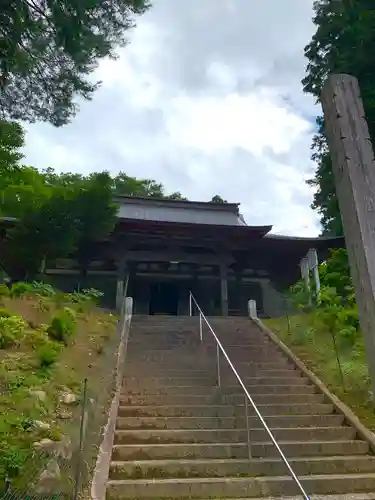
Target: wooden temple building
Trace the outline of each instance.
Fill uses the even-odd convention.
[[[280,292],[301,278],[300,263],[310,249],[316,249],[321,262],[329,255],[329,249],[344,246],[343,238],[306,238],[282,236],[270,234],[272,226],[248,226],[239,213],[239,204],[164,200],[123,196],[114,199],[119,206],[117,226],[108,239],[95,245],[84,281],[80,278],[78,265],[74,259],[64,259],[47,265],[46,273],[56,286],[67,291],[75,288],[79,279],[80,288],[94,287],[104,292],[103,300],[106,307],[114,307],[124,293],[134,298],[134,314],[158,314],[185,315],[189,313],[189,290],[193,293],[205,313],[210,316],[227,315],[248,315],[248,299],[256,300],[259,315],[271,317],[280,314],[283,307]]]

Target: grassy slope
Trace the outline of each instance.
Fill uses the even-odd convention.
[[[341,379],[331,334],[313,314],[302,314],[290,317],[290,333],[288,329],[288,323],[286,318],[281,318],[265,320],[265,324],[278,335],[281,340],[323,381],[328,388],[352,409],[368,428],[375,432],[375,411],[373,405],[370,401],[369,392],[370,386],[362,338],[357,339],[354,345],[350,345],[343,339],[337,339],[338,351],[343,373],[343,384]]]
[[[64,406],[59,399],[59,391],[68,389],[79,397],[82,395],[83,379],[87,377],[90,397],[103,400],[103,394],[107,401],[110,394],[112,372],[114,368],[113,357],[117,344],[116,335],[116,317],[92,307],[83,309],[72,304],[65,304],[77,311],[76,332],[67,346],[62,349],[58,359],[49,369],[41,368],[36,350],[27,342],[27,338],[38,334],[41,324],[49,324],[59,308],[53,299],[43,299],[43,308],[36,297],[25,297],[17,299],[2,298],[0,306],[25,319],[29,326],[24,339],[19,346],[0,350],[0,431],[0,442],[2,453],[0,460],[0,489],[5,475],[14,473],[30,454],[34,442],[44,438],[60,440],[63,435],[69,435],[74,443],[79,433],[79,423],[80,409],[79,405]],[[46,393],[46,401],[41,401],[29,390],[40,390]],[[48,430],[37,429],[33,423],[38,420],[51,425]],[[105,412],[106,408],[102,408],[97,405],[95,412]],[[69,418],[61,419],[62,411],[69,415]]]

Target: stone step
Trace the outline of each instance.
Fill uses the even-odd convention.
[[[123,445],[115,444],[113,448],[112,459],[116,461],[131,460],[189,459],[194,460],[200,458],[208,459],[213,458],[217,459],[222,458],[248,458],[248,446],[246,442],[238,442],[236,443],[196,443],[140,444],[129,444]],[[350,441],[329,441],[289,442],[281,441],[278,443],[286,457],[337,456],[342,456],[363,455],[369,452],[369,446],[367,442],[356,440]],[[257,443],[252,443],[251,450],[253,458],[279,458],[278,452],[272,442]]]
[[[204,365],[212,365],[216,366],[216,353],[203,353],[187,351],[181,352],[175,348],[168,351],[155,351],[151,350],[147,352],[140,350],[137,352],[128,350],[133,362],[149,361],[155,363],[166,363],[172,366],[179,361],[184,364],[188,364],[197,360]],[[285,364],[289,363],[287,358],[276,352],[258,351],[244,352],[235,354],[227,352],[229,358],[236,367],[239,364],[273,364]],[[220,360],[223,365],[229,365],[222,354]]]
[[[149,395],[145,396],[122,394],[120,398],[121,404],[140,405],[166,405],[170,406],[181,405],[204,405],[215,404],[216,400],[224,404],[241,404],[244,400],[244,395],[240,394],[223,395],[218,392],[217,394],[207,395]],[[300,403],[323,403],[324,398],[323,394],[253,394],[253,399],[256,404],[288,404],[292,405]]]
[[[209,377],[195,377],[188,375],[185,377],[143,377],[141,373],[139,377],[129,377],[125,378],[123,388],[129,388],[142,387],[146,385],[149,387],[161,387],[178,386],[182,387],[189,386],[211,386],[216,384],[216,376],[212,375]],[[242,379],[246,386],[263,385],[261,386],[302,385],[308,385],[309,383],[308,379],[301,376],[302,377],[249,377]],[[227,385],[233,384],[233,381],[227,378],[223,382],[222,386],[227,388]]]
[[[218,405],[168,405],[126,405],[122,404],[119,408],[118,416],[122,417],[133,416],[137,417],[148,416],[166,416],[211,417],[217,417],[234,416],[238,415],[243,416],[245,411],[244,405],[226,405],[222,404]],[[299,404],[271,404],[265,405],[259,404],[257,407],[263,417],[271,416],[308,415],[324,415],[331,414],[334,409],[332,404],[326,403],[314,403],[310,404],[304,403]],[[255,413],[253,409],[249,406],[249,416]]]
[[[299,491],[293,478],[286,476],[260,477],[200,478],[184,478],[154,479],[151,483],[148,479],[130,480],[109,480],[107,490],[107,499],[149,499],[153,498],[188,499],[215,498],[250,498],[272,496],[298,495]],[[301,476],[299,479],[306,491],[310,494],[354,493],[375,491],[375,474],[334,474],[326,475]]]
[[[148,429],[116,430],[114,440],[115,444],[158,443],[204,443],[227,442],[239,442],[247,440],[247,429],[212,429]],[[347,441],[355,438],[356,432],[354,428],[350,427],[341,426],[339,427],[315,427],[293,428],[273,428],[272,433],[276,441],[329,441]],[[254,429],[250,429],[250,435],[251,443],[268,441],[269,437],[265,429],[259,428]]]
[[[238,476],[275,476],[287,474],[287,467],[281,459],[224,459],[202,459],[196,460],[180,459],[178,460],[144,460],[132,462],[128,461],[112,461],[110,467],[109,479],[136,479],[147,478],[151,479],[158,478],[175,477],[179,478],[186,477],[215,477]],[[375,456],[346,456],[293,458],[287,459],[296,475],[368,473],[375,473]]]
[[[216,359],[207,359],[207,357],[200,357],[196,355],[181,357],[172,356],[169,360],[163,359],[158,360],[156,359],[152,360],[145,356],[136,357],[129,354],[129,363],[134,366],[137,366],[140,370],[144,366],[148,366],[150,372],[152,369],[177,370],[205,370],[208,372],[216,369],[217,366]],[[291,368],[295,366],[285,358],[279,357],[279,359],[271,361],[263,360],[255,360],[239,361],[233,360],[233,364],[237,370],[245,369],[268,370],[273,370]],[[221,358],[220,366],[222,370],[232,372],[232,370],[227,362],[224,358]]]
[[[213,382],[211,386],[201,386],[197,385],[189,386],[149,386],[147,383],[147,379],[146,379],[143,387],[139,387],[128,388],[123,390],[123,395],[137,395],[141,396],[152,395],[189,395],[211,395],[217,392],[216,384]],[[250,395],[263,394],[316,394],[316,388],[312,385],[291,384],[289,385],[272,385],[268,386],[264,385],[247,385],[247,389]],[[239,383],[236,385],[222,387],[220,390],[223,395],[245,394]]]
[[[193,345],[203,345],[203,347],[208,349],[215,348],[217,344],[215,340],[211,340],[207,338],[203,338],[203,343],[201,344],[200,338],[198,332],[193,332],[195,333],[184,335],[177,334],[175,335],[166,335],[162,336],[153,334],[153,335],[147,335],[131,337],[128,342],[128,345],[134,348],[162,350],[174,346],[182,346],[191,344]],[[225,349],[230,348],[236,348],[243,347],[247,349],[270,348],[277,349],[277,346],[270,340],[265,337],[260,337],[257,339],[252,338],[248,339],[229,338],[224,340],[223,339],[219,339]]]
[[[375,492],[373,493],[355,493],[349,494],[327,495],[309,495],[310,500],[375,500]],[[282,500],[301,500],[301,495],[297,497],[293,496],[282,497]],[[275,500],[275,498],[266,497],[268,498],[263,498],[260,500]],[[234,500],[232,499],[225,499],[228,500]],[[208,500],[207,498],[203,500]],[[240,500],[239,498],[235,500]],[[241,499],[244,500],[246,499]]]
[[[145,429],[149,428],[160,429],[203,429],[222,428],[226,429],[235,428],[245,428],[245,416],[231,417],[140,417],[118,417],[117,420],[116,428],[120,430],[133,429]],[[269,416],[265,418],[267,424],[271,429],[276,428],[293,428],[316,427],[333,427],[342,425],[344,420],[344,416],[337,414],[330,415],[303,415],[277,416]],[[263,428],[263,425],[257,416],[249,417],[249,428]]]
[[[129,360],[125,369],[124,378],[136,378],[138,373],[142,376],[148,376],[154,378],[164,377],[171,378],[187,377],[191,376],[203,378],[209,378],[216,377],[216,369],[198,368],[173,368],[171,369],[164,365],[160,364],[153,366],[149,364],[142,364],[141,366]],[[302,378],[302,373],[290,365],[281,369],[258,369],[250,365],[245,365],[246,373],[239,369],[240,375],[242,379],[251,378],[266,378],[270,377],[291,378]],[[225,381],[235,380],[235,376],[232,370],[222,370],[222,380]]]

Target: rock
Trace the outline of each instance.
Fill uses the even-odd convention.
[[[60,457],[66,460],[70,460],[72,456],[73,450],[72,444],[71,440],[69,436],[63,436],[60,441],[55,441],[46,438],[34,443],[33,446],[35,449],[39,450],[44,453],[51,455],[55,457]]]
[[[45,391],[41,390],[34,390],[30,389],[29,392],[29,394],[37,398],[39,401],[44,402],[46,399],[46,395]]]
[[[60,468],[56,460],[57,459],[51,459],[48,463],[46,469],[43,470],[39,477],[37,488],[37,493],[43,493],[56,488],[56,482],[60,480],[61,476]]]
[[[74,393],[67,391],[62,391],[60,394],[60,402],[62,402],[65,404],[69,405],[77,402],[77,397]]]
[[[59,419],[63,420],[67,420],[71,418],[73,416],[71,412],[67,411],[62,409],[63,410],[59,410],[56,414],[56,417]]]
[[[54,448],[55,443],[51,439],[45,438],[43,439],[42,439],[38,442],[34,442],[33,445],[34,448],[41,451],[45,453],[52,453]]]
[[[70,437],[65,435],[62,438],[58,443],[57,441],[56,455],[66,460],[70,460],[72,458],[73,452],[73,446]]]
[[[35,427],[36,427],[41,430],[49,430],[51,426],[50,425],[49,423],[38,420],[35,420],[34,423]]]

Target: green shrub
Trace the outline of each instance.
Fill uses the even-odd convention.
[[[67,301],[82,305],[87,304],[96,304],[103,295],[102,292],[93,288],[85,289],[80,292],[75,292],[66,294],[66,299]]]
[[[10,291],[7,285],[5,284],[0,284],[0,297],[8,297],[10,293]]]
[[[13,298],[18,298],[27,293],[29,293],[32,291],[32,287],[30,284],[23,282],[18,282],[13,284],[10,290],[10,296]]]
[[[39,348],[37,352],[40,367],[43,368],[47,368],[51,366],[58,360],[59,354],[59,350],[51,343],[46,343]]]
[[[83,295],[89,300],[94,303],[98,303],[101,297],[104,295],[103,292],[93,288],[89,288],[91,289],[84,289],[82,292]]]
[[[0,349],[4,349],[15,345],[21,341],[24,335],[25,331],[27,325],[23,319],[17,316],[11,316],[9,317],[0,317]]]
[[[72,308],[68,307],[64,307],[63,309],[63,313],[68,317],[74,322],[76,321],[76,313]]]
[[[56,294],[56,292],[53,287],[49,284],[41,282],[33,281],[31,286],[33,291],[37,294],[43,297],[48,297],[53,298]]]
[[[8,318],[12,316],[14,315],[8,310],[3,308],[0,308],[0,319],[1,317]]]
[[[67,345],[69,339],[75,332],[75,328],[76,324],[74,319],[72,319],[72,316],[65,311],[63,311],[53,317],[50,325],[47,330],[48,335],[50,339],[63,343]]]
[[[13,478],[17,476],[24,465],[27,459],[29,454],[28,450],[18,448],[14,445],[10,444],[5,440],[0,443],[2,451],[0,455],[0,471],[10,478]]]

